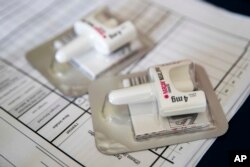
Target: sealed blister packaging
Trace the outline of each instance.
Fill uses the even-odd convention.
[[[148,71],[110,78],[102,79],[93,82],[89,88],[90,102],[92,112],[93,126],[95,133],[96,146],[102,152],[106,154],[113,154],[147,149],[165,146],[167,145],[186,142],[219,136],[225,133],[228,127],[227,121],[223,111],[205,71],[202,67],[188,60],[187,60],[151,67]]]
[[[143,57],[153,46],[152,42],[145,35],[138,32],[132,22],[120,19],[113,14],[105,7],[102,7],[92,12],[83,19],[74,23],[73,27],[52,39],[37,47],[28,52],[26,57],[30,64],[40,72],[50,82],[65,95],[70,96],[79,96],[87,92],[88,85],[91,81],[104,76],[112,76],[118,73],[127,66]]]

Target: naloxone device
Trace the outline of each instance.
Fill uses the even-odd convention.
[[[198,90],[195,81],[192,71],[194,67],[192,61],[183,61],[181,62],[177,62],[173,64],[168,64],[156,66],[149,68],[149,76],[150,82],[145,84],[124,88],[116,90],[112,90],[109,95],[109,99],[110,103],[115,105],[130,104],[141,103],[153,101],[156,101],[157,103],[160,116],[166,117],[167,116],[172,116],[188,114],[206,112],[206,98],[205,94],[202,90]]]
[[[127,44],[133,40],[137,37],[137,32],[132,22],[128,21],[121,23],[115,18],[110,14],[108,12],[105,8],[101,8],[94,12],[86,18],[84,20],[78,21],[73,25],[74,32],[76,33],[77,37],[67,44],[58,50],[55,55],[55,59],[60,63],[64,63],[68,62],[72,58],[83,54],[91,49],[95,50],[103,55],[108,55],[114,51]]]
[[[106,76],[113,76],[117,74],[126,67],[144,57],[149,50],[151,50],[154,45],[152,40],[145,34],[136,29],[136,28],[132,22],[116,15],[112,10],[105,6],[101,6],[87,14],[84,18],[76,22],[68,29],[31,50],[27,53],[26,57],[30,64],[35,68],[52,84],[62,93],[67,96],[80,96],[86,93],[90,83],[94,80]]]
[[[161,147],[174,144],[182,143],[219,136],[225,133],[228,127],[227,120],[220,103],[216,96],[212,85],[204,68],[200,65],[195,63],[190,60],[181,60],[166,64],[150,67],[149,70],[106,78],[99,79],[93,82],[89,88],[89,97],[92,115],[93,128],[95,132],[95,142],[99,151],[106,154],[115,154]]]

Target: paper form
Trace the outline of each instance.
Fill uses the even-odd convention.
[[[10,167],[21,166],[25,167],[30,166],[46,166],[63,167],[78,166],[82,166],[76,162],[52,145],[34,133],[19,122],[18,122],[13,118],[1,109],[0,110],[0,126],[1,130],[0,145],[1,150],[0,151],[0,167]],[[6,142],[10,142],[12,143],[6,146]],[[26,161],[23,159],[30,159],[30,161]]]
[[[24,55],[28,50],[72,25],[73,22],[81,18],[90,11],[99,5],[106,4],[120,17],[134,21],[138,29],[148,34],[156,42],[156,47],[140,62],[130,67],[129,72],[143,70],[156,63],[164,63],[183,58],[190,58],[205,67],[218,96],[226,112],[232,116],[249,93],[250,80],[246,77],[249,70],[250,57],[249,52],[250,28],[250,19],[228,13],[198,1],[181,1],[176,0],[156,1],[125,0],[119,1],[111,0],[101,1],[97,0],[88,2],[79,0],[74,1],[56,0],[48,2],[41,0],[34,2],[27,0],[21,1],[11,0],[0,6],[0,50],[0,77],[0,101],[1,115],[8,121],[13,123],[14,127],[27,131],[30,138],[38,138],[39,144],[44,143],[50,152],[61,160],[76,163],[69,166],[151,166],[182,166],[195,164],[214,140],[202,140],[132,153],[109,156],[101,154],[95,147],[91,118],[91,112],[87,94],[75,99],[62,96],[53,86],[26,62]],[[1,119],[1,132],[6,132],[4,136],[0,135],[1,147],[0,162],[11,166],[11,162],[21,162],[25,164],[40,163],[40,161],[24,156],[18,159],[13,147],[5,148],[14,144],[14,140],[9,131],[11,128],[6,129],[6,123]],[[27,146],[31,145],[24,137],[23,144],[16,145],[22,150]],[[31,156],[38,149],[29,149]],[[18,163],[14,166],[22,166]]]

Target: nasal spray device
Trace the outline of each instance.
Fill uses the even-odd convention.
[[[99,151],[106,154],[115,154],[161,147],[174,144],[190,142],[191,141],[210,138],[222,135],[227,131],[228,126],[226,117],[213,89],[213,87],[204,68],[190,60],[183,60],[166,64],[154,66],[145,71],[96,80],[89,86],[89,97],[92,116],[93,128],[95,132],[95,143]]]
[[[147,102],[156,100],[158,105],[159,115],[164,117],[169,116],[173,116],[187,114],[205,112],[206,110],[206,98],[204,93],[202,90],[198,90],[194,81],[194,76],[192,76],[192,71],[194,67],[190,61],[184,61],[184,62],[172,64],[172,65],[167,64],[165,65],[156,66],[149,68],[149,73],[150,83],[143,84],[126,88],[111,91],[109,95],[109,102],[115,105],[130,104]]]
[[[87,93],[89,85],[93,80],[99,79],[105,76],[113,76],[117,74],[122,70],[131,64],[141,59],[147,52],[151,50],[154,44],[147,34],[136,30],[136,28],[131,21],[119,17],[111,10],[107,7],[103,6],[95,9],[88,14],[82,19],[76,22],[68,29],[31,50],[27,53],[26,57],[30,64],[36,69],[54,86],[64,95],[73,97],[80,96]]]
[[[127,44],[133,40],[137,37],[137,32],[132,22],[126,21],[120,24],[117,19],[113,17],[108,13],[104,13],[104,8],[101,8],[93,13],[84,20],[82,21],[78,21],[74,24],[73,28],[75,33],[76,33],[77,37],[57,51],[55,56],[56,60],[60,63],[65,63],[72,59],[73,57],[78,56],[83,54],[87,51],[91,49],[95,49],[95,50],[103,55],[108,55],[123,46]]]

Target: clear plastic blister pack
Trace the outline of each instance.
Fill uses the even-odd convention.
[[[152,48],[153,44],[151,40],[147,38],[147,36],[137,31],[132,22],[119,19],[105,7],[100,7],[100,8],[92,12],[83,19],[74,23],[73,27],[70,28],[64,32],[28,52],[26,57],[30,64],[36,69],[51,83],[66,96],[79,96],[87,93],[88,85],[94,80],[106,76],[112,76],[118,73],[130,64],[139,60]]]
[[[89,89],[90,101],[92,113],[93,125],[95,133],[96,147],[103,153],[108,154],[112,154],[142,150],[191,141],[219,136],[225,133],[228,127],[227,121],[223,111],[205,71],[200,65],[195,64],[190,61],[187,60],[175,62],[170,64],[165,64],[149,68],[148,71],[104,79],[100,79],[92,83]]]

